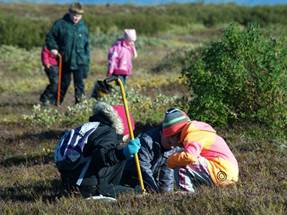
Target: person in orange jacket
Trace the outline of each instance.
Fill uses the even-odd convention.
[[[213,185],[222,187],[233,184],[238,181],[239,170],[237,161],[230,149],[222,137],[221,138],[210,125],[204,122],[196,121],[191,120],[186,113],[176,108],[172,108],[166,111],[162,127],[163,131],[163,135],[167,138],[168,143],[170,147],[180,147],[182,150],[173,154],[168,158],[167,163],[169,168],[176,169],[175,178],[177,186],[183,191],[194,192],[198,186],[203,185],[213,186]]]

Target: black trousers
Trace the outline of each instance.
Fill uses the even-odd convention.
[[[75,103],[77,103],[81,102],[85,93],[84,78],[86,74],[86,67],[84,66],[77,68],[79,69],[73,70],[72,70],[64,66],[63,67],[61,82],[61,104],[63,101],[70,84],[72,76],[73,75],[74,86],[75,98]]]
[[[40,97],[40,101],[44,103],[48,102],[51,104],[55,104],[56,99],[57,95],[58,81],[58,67],[56,66],[52,66],[48,69],[45,69],[45,72],[49,80],[49,83],[44,91]]]
[[[133,192],[134,190],[132,188],[120,185],[120,182],[125,164],[125,160],[113,166],[101,168],[96,174],[93,174],[93,171],[90,169],[86,175],[80,187],[79,186],[81,194],[85,197],[102,194],[102,195],[116,198],[119,194],[129,192]]]
[[[81,184],[78,188],[83,197],[86,198],[91,196],[102,195],[116,198],[120,194],[130,192],[134,192],[134,189],[129,187],[120,185],[120,182],[125,164],[125,160],[115,165],[108,167],[104,167],[100,169],[95,173],[93,165],[90,165]],[[78,178],[75,178],[75,175],[79,175],[81,171],[82,167],[81,168],[71,172],[61,172],[62,181],[67,191],[72,190],[76,188],[76,182]]]

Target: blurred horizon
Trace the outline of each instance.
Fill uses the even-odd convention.
[[[262,5],[270,5],[287,4],[287,0],[141,0],[137,1],[131,0],[80,0],[78,1],[84,4],[121,4],[142,5],[157,5],[166,4],[179,3],[177,4],[184,3],[194,3],[215,4],[222,4],[233,3],[239,5],[253,6]],[[60,0],[62,1],[56,0],[0,0],[0,3],[25,3],[46,4],[68,4],[76,1],[74,0]]]

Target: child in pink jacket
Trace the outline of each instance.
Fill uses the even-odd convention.
[[[47,47],[43,47],[41,54],[41,57],[42,63],[44,67],[45,72],[49,80],[49,84],[48,85],[42,94],[40,98],[40,102],[41,101],[43,105],[55,104],[57,95],[58,75],[58,68],[56,56],[52,54],[48,48]]]
[[[166,112],[162,127],[163,127],[163,135],[165,136],[167,144],[171,147],[180,147],[181,151],[173,154],[168,158],[167,165],[171,168],[176,169],[176,183],[182,191],[194,192],[197,187],[201,185],[213,186],[212,185],[223,187],[234,183],[238,181],[239,170],[237,161],[233,154],[226,143],[223,138],[219,136],[213,128],[208,123],[197,121],[191,121],[189,117],[182,111],[173,107]]]
[[[136,36],[136,31],[133,29],[126,29],[125,28],[123,37],[118,39],[112,46],[109,50],[108,55],[108,66],[107,77],[114,76],[115,76],[121,79],[122,82],[125,86],[127,77],[128,76],[132,74],[132,59],[137,57],[137,54],[135,46]]]

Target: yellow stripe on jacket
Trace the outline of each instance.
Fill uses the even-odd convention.
[[[215,130],[211,126],[206,123],[197,121],[193,121],[184,127],[180,137],[180,142],[184,148],[184,152],[176,153],[170,156],[168,160],[168,165],[170,168],[183,167],[189,165],[196,164],[199,157],[202,156],[208,160],[208,170],[211,177],[214,183],[219,186],[224,186],[238,181],[238,176],[239,172],[238,168],[238,164],[233,154],[226,143],[221,137],[217,135]]]

